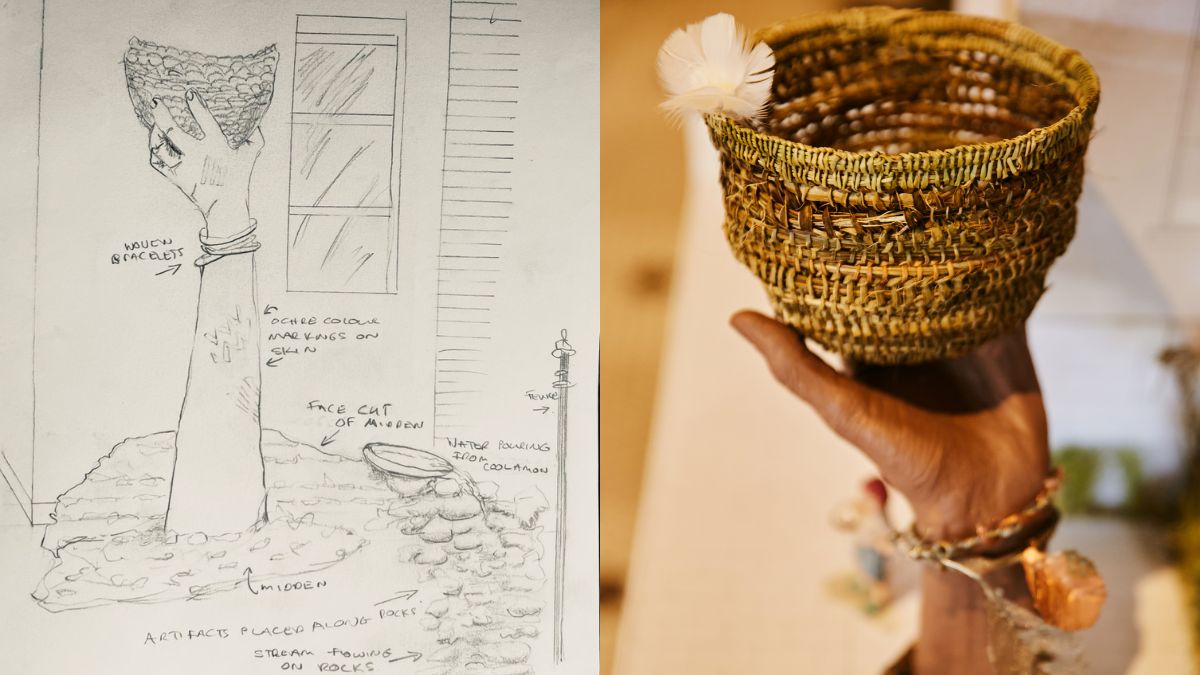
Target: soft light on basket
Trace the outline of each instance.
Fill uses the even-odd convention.
[[[825,347],[852,359],[875,363],[909,363],[955,356],[1016,326],[1029,315],[1043,291],[1046,271],[1073,237],[1085,153],[1099,96],[1099,83],[1090,65],[1077,53],[1015,24],[960,15],[870,8],[814,16],[770,27],[757,35],[773,49],[777,68],[765,117],[756,124],[709,114],[705,118],[721,157],[726,210],[725,231],[736,256],[763,281],[777,315]]]

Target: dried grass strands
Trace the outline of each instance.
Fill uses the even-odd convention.
[[[1086,149],[1099,96],[1099,83],[1091,67],[1077,53],[1020,26],[961,15],[866,8],[813,16],[773,26],[756,35],[773,49],[777,67],[765,118],[754,124],[710,114],[705,118],[722,159],[721,173],[726,205],[725,232],[735,255],[763,281],[777,315],[833,351],[871,363],[909,363],[957,355],[1025,320],[1043,291],[1045,272],[1073,238]]]

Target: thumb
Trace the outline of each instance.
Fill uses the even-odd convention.
[[[832,368],[806,347],[803,336],[790,327],[756,312],[742,310],[731,318],[731,325],[760,352],[778,381],[811,406],[833,431],[857,447],[878,466],[885,478],[894,483],[921,469],[910,464],[920,458],[906,456],[902,449],[913,428],[922,428],[920,417],[928,413],[891,396],[869,388]]]

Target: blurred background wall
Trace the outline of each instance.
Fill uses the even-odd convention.
[[[601,7],[601,220],[602,226],[601,337],[601,588],[602,672],[609,672],[617,618],[619,614],[653,410],[672,271],[684,193],[685,161],[682,132],[669,125],[656,106],[662,98],[655,71],[657,50],[671,31],[720,11],[732,12],[744,26],[761,26],[787,16],[841,6],[837,0],[736,0],[603,0]]]

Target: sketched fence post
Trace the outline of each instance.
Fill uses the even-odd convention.
[[[563,641],[562,637],[565,569],[567,495],[567,469],[568,391],[572,384],[569,378],[570,357],[576,353],[568,341],[566,329],[563,329],[552,353],[559,362],[553,385],[558,395],[557,424],[557,516],[555,568],[554,629],[554,658],[556,664],[563,662]]]

